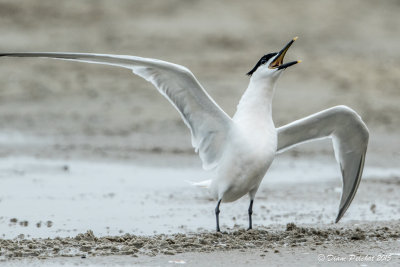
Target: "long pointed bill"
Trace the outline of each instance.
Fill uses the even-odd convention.
[[[280,69],[284,69],[288,67],[301,62],[302,61],[295,61],[284,64],[283,65],[283,60],[285,56],[286,53],[291,46],[298,38],[299,37],[295,37],[278,53],[274,61],[270,63],[269,68],[273,69],[276,68]]]

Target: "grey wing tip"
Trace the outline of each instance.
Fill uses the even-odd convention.
[[[364,165],[365,155],[362,155],[360,161],[358,171],[356,177],[358,177],[358,178],[353,185],[353,187],[350,194],[345,201],[344,205],[340,205],[342,206],[339,210],[339,212],[335,221],[335,223],[338,223],[341,219],[349,207],[351,203],[354,198],[358,188],[359,184],[361,180],[361,177]],[[343,174],[343,170],[342,168],[342,172]]]
[[[343,207],[339,212],[335,220],[335,223],[338,223],[340,221],[344,214],[346,210],[347,209],[343,209]]]
[[[0,53],[0,57],[8,57],[6,56],[15,57],[20,57],[25,55],[22,53],[16,53],[10,52],[8,53]]]

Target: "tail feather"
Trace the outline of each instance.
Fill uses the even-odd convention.
[[[212,180],[210,179],[208,180],[206,180],[199,182],[186,181],[189,183],[193,186],[195,186],[201,188],[209,188],[211,184]]]

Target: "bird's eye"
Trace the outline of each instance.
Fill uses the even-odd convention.
[[[262,59],[261,62],[261,64],[265,64],[267,61],[264,59]]]

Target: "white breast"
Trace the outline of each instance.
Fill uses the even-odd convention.
[[[276,129],[273,126],[268,129],[254,129],[238,127],[232,129],[230,141],[225,151],[223,158],[217,171],[217,176],[213,180],[210,189],[213,195],[217,199],[221,199],[225,202],[234,201],[252,191],[256,192],[261,181],[272,162],[276,153],[277,141]]]

